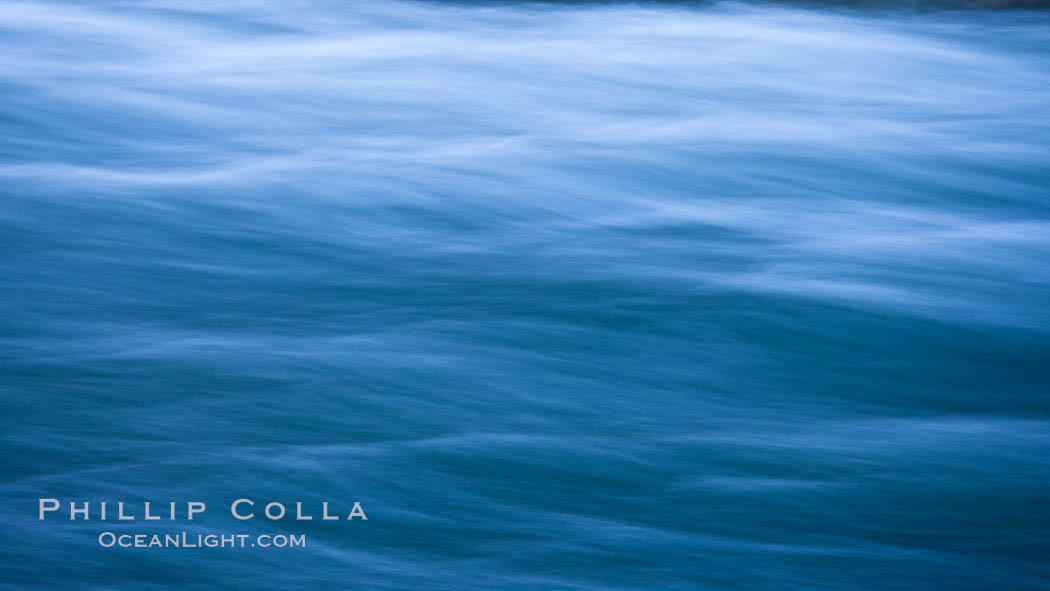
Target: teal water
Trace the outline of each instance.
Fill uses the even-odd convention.
[[[1050,586],[1050,192],[1050,13],[1022,11],[868,11],[782,5],[464,4],[391,2],[26,2],[0,5],[0,323],[1,589],[563,589],[1038,589]],[[207,514],[196,521],[112,522],[36,519],[38,498],[128,502],[207,501]],[[174,549],[99,547],[99,532],[306,533],[307,548]],[[363,503],[367,522],[236,521],[226,509],[238,497],[289,503]]]

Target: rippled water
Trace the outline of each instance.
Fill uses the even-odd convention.
[[[0,239],[2,243],[2,545],[4,589],[1033,589],[1050,586],[1050,201],[1050,14],[1039,12],[869,12],[768,5],[465,5],[439,2],[4,2],[0,10]],[[208,520],[150,525],[36,519],[38,499],[208,502]],[[133,533],[157,531],[307,533],[307,549],[102,549],[95,538],[105,529]],[[368,522],[233,521],[225,507],[242,495],[261,501],[361,501]]]

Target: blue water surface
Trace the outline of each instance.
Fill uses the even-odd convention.
[[[485,4],[302,0],[23,2],[0,3],[0,468],[0,588],[15,590],[557,589],[561,590],[710,589],[1041,589],[1050,584],[1050,12],[867,10],[767,4]],[[38,498],[82,501],[207,501],[204,518],[150,523],[38,519]],[[102,548],[98,533],[306,533],[306,549]],[[368,521],[233,520],[227,506],[238,497],[339,508],[361,501]]]

